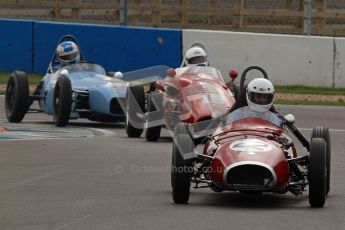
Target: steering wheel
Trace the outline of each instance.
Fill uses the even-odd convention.
[[[240,87],[241,92],[244,87],[244,81],[245,83],[247,73],[252,70],[257,70],[262,73],[263,77],[266,79],[268,79],[268,76],[266,71],[262,68],[258,66],[249,66],[251,67],[247,67],[243,72],[241,76]]]

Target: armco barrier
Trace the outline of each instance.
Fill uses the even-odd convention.
[[[328,37],[314,37],[264,34],[226,32],[218,31],[183,30],[183,50],[185,51],[191,43],[197,40],[203,43],[208,51],[210,63],[221,70],[224,76],[228,73],[231,67],[237,69],[240,73],[247,67],[251,65],[258,65],[263,67],[268,73],[270,78],[275,84],[284,85],[296,85],[332,87],[334,85],[337,87],[344,87],[344,84],[337,84],[344,81],[344,75],[340,76],[343,80],[334,82],[333,76],[334,64],[334,38]],[[343,62],[344,58],[339,62]]]
[[[180,64],[181,56],[181,30],[141,28],[114,26],[105,26],[85,24],[73,24],[46,22],[35,22],[34,29],[34,72],[44,72],[46,69],[50,60],[57,42],[60,37],[65,34],[70,34],[75,36],[79,42],[82,51],[86,59],[102,65],[107,70],[118,71],[128,71],[156,65],[166,65],[176,67]]]
[[[32,37],[33,21],[25,20],[0,20],[0,70],[4,70],[11,71],[15,69],[20,69],[25,71],[32,72],[33,67],[32,56]]]

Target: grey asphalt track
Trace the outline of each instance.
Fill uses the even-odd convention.
[[[59,139],[0,141],[0,229],[28,229],[32,230],[47,229],[55,230],[98,229],[244,229],[248,230],[273,229],[283,230],[288,229],[345,229],[345,179],[345,155],[344,151],[345,129],[345,107],[294,106],[277,106],[282,114],[293,113],[297,120],[296,125],[301,128],[304,134],[309,137],[312,126],[325,125],[332,129],[332,167],[331,192],[323,209],[309,208],[307,192],[299,198],[291,194],[278,195],[268,194],[260,196],[253,196],[230,192],[215,193],[207,189],[192,190],[189,205],[176,205],[172,203],[170,183],[170,167],[172,143],[167,134],[158,143],[147,143],[144,138],[127,138],[121,124],[103,124],[82,120],[73,122],[69,129],[92,134],[75,138]],[[47,129],[53,128],[50,116],[32,114],[24,118],[23,126],[35,126]],[[4,118],[3,97],[0,97],[0,126],[9,126]]]

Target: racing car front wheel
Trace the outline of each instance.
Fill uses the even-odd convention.
[[[28,109],[29,105],[29,85],[27,77],[25,72],[19,71],[14,71],[11,75],[8,81],[6,90],[5,103],[6,117],[9,122],[21,122],[25,115]]]
[[[193,128],[190,123],[179,122],[174,128],[174,132],[173,134],[175,139],[178,135],[184,134],[189,136],[194,145],[196,145],[198,144],[198,140],[196,139],[194,139],[194,132]]]
[[[144,88],[142,84],[138,84],[140,85],[129,86],[127,91],[126,98],[126,109],[127,111],[126,116],[125,129],[128,136],[129,137],[140,137],[143,131],[144,126],[145,122],[144,116],[145,112],[145,93]]]
[[[57,80],[54,91],[54,122],[57,127],[63,127],[67,125],[70,117],[72,102],[72,90],[71,83],[68,77],[64,75],[60,75]]]
[[[191,160],[186,160],[182,157],[186,154],[193,152],[194,146],[192,141],[189,135],[184,134],[180,134],[175,138],[173,146],[172,159],[171,179],[172,193],[173,199],[175,203],[180,204],[186,204],[189,199],[191,182],[190,179],[193,174],[193,166]]]
[[[312,131],[312,135],[311,138],[323,138],[325,141],[327,146],[326,147],[326,159],[327,173],[326,190],[326,194],[327,196],[330,190],[330,183],[331,165],[331,139],[329,131],[329,129],[324,127],[314,127]]]
[[[156,108],[155,103],[158,104],[162,105],[163,101],[162,97],[159,93],[155,92],[151,92],[148,96],[147,111],[148,112],[146,124],[147,125],[146,132],[146,140],[150,142],[153,142],[158,140],[160,136],[162,126],[159,124],[155,126],[152,125],[156,122],[159,123],[163,118],[163,111]]]
[[[308,171],[309,189],[309,202],[312,207],[323,207],[325,203],[326,191],[326,179],[327,175],[326,164],[326,154],[327,148],[325,140],[321,138],[312,138],[310,148],[310,155]]]

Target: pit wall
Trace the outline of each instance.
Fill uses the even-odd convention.
[[[0,20],[0,71],[12,71],[17,69],[29,72],[45,73],[59,38],[63,35],[68,34],[75,36],[80,44],[81,50],[86,59],[101,65],[108,71],[120,71],[124,72],[157,65],[166,65],[177,68],[180,64],[182,55],[194,41],[199,41],[205,45],[211,65],[220,69],[225,79],[230,69],[236,69],[240,74],[247,66],[258,65],[264,68],[273,82],[280,85],[294,85],[345,88],[345,38],[302,36],[264,34],[198,30],[187,30],[146,28],[53,22],[22,20]]]

